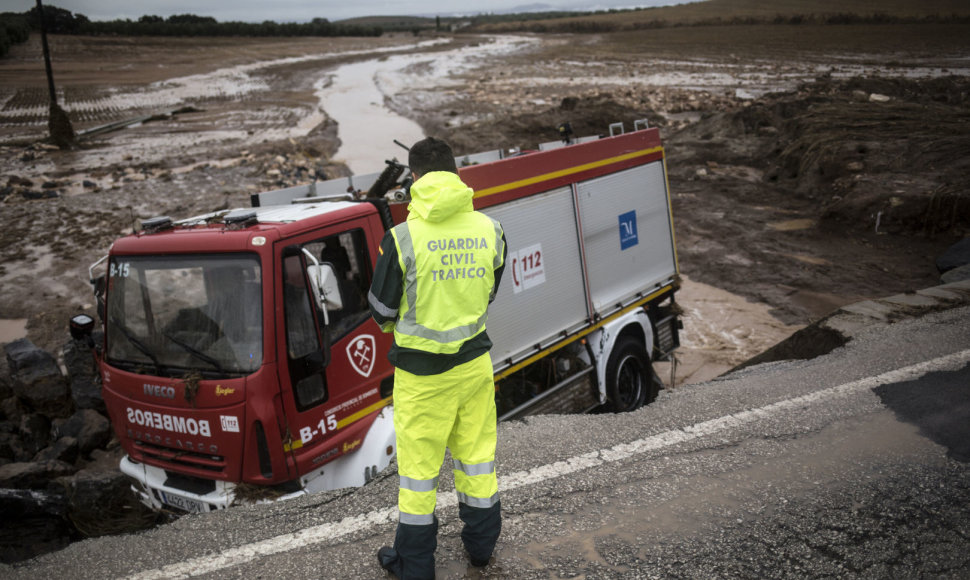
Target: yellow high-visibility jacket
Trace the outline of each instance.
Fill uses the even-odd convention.
[[[396,354],[415,352],[419,360],[421,354],[458,356],[448,368],[487,351],[491,344],[484,333],[488,306],[495,294],[503,270],[506,251],[504,233],[498,222],[473,209],[473,193],[456,174],[448,172],[429,172],[412,185],[408,219],[391,230],[384,239],[369,297],[372,314],[385,331],[394,333]],[[420,369],[416,371],[402,367],[416,374],[433,374]],[[477,353],[470,352],[470,346],[476,346]]]

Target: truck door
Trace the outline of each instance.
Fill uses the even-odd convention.
[[[280,367],[285,411],[291,437],[289,446],[302,476],[358,447],[377,413],[386,403],[381,394],[381,382],[390,378],[394,371],[385,357],[393,338],[383,334],[370,316],[367,300],[373,265],[365,229],[345,226],[302,237],[287,244],[283,251],[281,285],[283,291],[285,352],[279,354],[288,362]],[[317,300],[311,276],[321,270],[326,272],[325,299]]]
[[[306,269],[303,255],[295,248],[288,248],[283,261],[283,301],[285,325],[286,365],[289,380],[283,383],[290,386],[297,410],[308,408],[325,400],[327,396],[325,373],[326,363],[326,344],[321,315],[314,307],[311,287],[305,274]]]

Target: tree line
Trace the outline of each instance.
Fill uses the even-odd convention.
[[[331,22],[325,18],[314,18],[311,22],[295,23],[279,23],[269,20],[259,23],[229,21],[220,23],[215,18],[190,14],[173,15],[166,18],[155,15],[144,15],[137,20],[121,19],[106,21],[92,21],[87,16],[50,5],[45,5],[43,11],[43,22],[49,34],[61,34],[103,36],[249,36],[253,37],[342,36],[380,36],[384,31],[378,26],[345,25]],[[0,14],[0,57],[5,56],[13,44],[25,42],[31,31],[40,30],[41,14],[36,6],[23,13],[7,12]]]
[[[0,13],[0,57],[5,56],[13,45],[25,42],[30,34],[30,27],[24,14],[10,13]]]

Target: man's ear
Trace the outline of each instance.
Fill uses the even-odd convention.
[[[420,174],[414,171],[411,171],[412,180],[415,181],[417,181],[421,176]]]

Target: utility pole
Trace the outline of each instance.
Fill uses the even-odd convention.
[[[49,117],[48,125],[51,139],[55,145],[62,149],[72,148],[75,142],[75,134],[67,113],[57,104],[56,91],[53,78],[49,46],[47,40],[44,10],[41,0],[36,0],[40,21],[42,45],[50,96]]]

